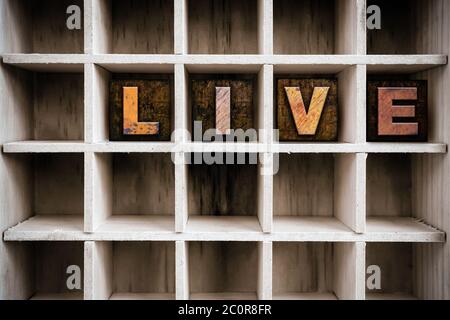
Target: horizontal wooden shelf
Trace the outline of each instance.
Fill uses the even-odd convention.
[[[417,298],[412,295],[401,293],[366,293],[366,300],[417,300]]]
[[[189,217],[186,228],[185,233],[190,234],[214,234],[227,233],[229,236],[233,235],[244,239],[250,234],[261,233],[262,231],[257,217],[253,216],[208,216],[194,215]]]
[[[338,73],[347,67],[353,65],[368,65],[368,72],[380,72],[411,73],[423,71],[447,64],[448,59],[446,55],[200,55],[187,54],[183,55],[173,55],[169,54],[159,55],[135,54],[3,54],[3,63],[33,71],[46,72],[62,71],[67,72],[82,72],[84,64],[91,63],[100,65],[112,72],[173,72],[175,64],[185,64],[189,72],[258,72],[260,67],[265,64],[273,65],[276,73],[292,72],[299,73]]]
[[[274,144],[271,148],[273,152],[286,153],[447,153],[447,145],[442,143],[359,143],[355,144],[351,143],[280,143],[278,144]]]
[[[445,242],[446,238],[445,233],[425,224],[419,220],[414,218],[404,218],[396,217],[392,218],[382,217],[370,217],[367,220],[366,234],[370,238],[366,241],[377,242]]]
[[[174,216],[166,215],[111,215],[96,229],[96,234],[103,238],[111,236],[114,237],[121,237],[121,239],[127,239],[128,241],[139,240],[139,238],[135,239],[133,235],[138,234],[143,236],[147,234],[154,235],[154,236],[172,234],[174,231]]]
[[[8,153],[80,153],[87,152],[110,153],[158,153],[181,152],[202,152],[259,153],[263,152],[282,153],[431,153],[443,154],[447,152],[447,145],[443,143],[328,143],[276,143],[272,144],[252,143],[201,143],[193,142],[183,143],[161,142],[117,142],[87,143],[80,141],[17,141],[3,144],[3,152]]]
[[[4,240],[9,241],[48,241],[52,240],[65,241],[82,241],[83,231],[83,217],[76,215],[36,215],[4,232]]]
[[[190,300],[242,300],[246,301],[247,300],[257,300],[257,297],[256,293],[241,293],[239,292],[235,293],[225,292],[223,293],[192,293],[190,296]]]
[[[353,241],[355,238],[355,233],[336,218],[324,217],[310,217],[276,216],[273,219],[273,234],[282,241]]]
[[[110,298],[110,300],[174,300],[175,298],[175,294],[167,293],[113,293]]]
[[[83,293],[75,292],[77,293],[37,293],[33,295],[30,299],[31,300],[84,300]]]
[[[273,296],[273,300],[338,300],[338,299],[335,294],[331,293],[312,292],[310,293],[282,293],[278,294],[274,293]]]
[[[228,217],[190,216],[185,233],[178,233],[174,231],[174,216],[134,215],[125,215],[111,216],[93,233],[84,233],[81,216],[47,215],[37,215],[5,231],[4,236],[4,241],[184,241],[265,241],[288,242],[403,242],[431,243],[445,242],[446,234],[413,218],[368,218],[366,234],[357,234],[352,231],[336,218],[318,217],[274,217],[273,233],[263,233],[256,217]]]

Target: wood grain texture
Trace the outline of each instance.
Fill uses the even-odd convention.
[[[334,206],[333,202],[334,186],[334,160],[332,155],[290,155],[280,154],[280,165],[279,172],[273,177],[273,193],[274,197],[273,201],[274,215],[277,216],[333,216]]]
[[[83,15],[84,4],[83,0],[32,0],[31,14],[32,26],[30,30],[33,34],[33,42],[32,53],[84,53],[84,33],[83,28],[79,30],[69,30],[66,25],[66,21],[68,17],[66,13],[67,8],[71,5],[78,5],[81,9],[81,14]],[[84,20],[82,16],[82,26]]]
[[[83,181],[84,177],[83,156],[78,154],[61,154],[57,155],[49,154],[35,155],[33,162],[34,178],[34,196],[33,200],[35,208],[34,214],[73,214],[82,215],[84,211],[84,200]]]
[[[412,205],[411,190],[412,192],[411,160],[410,156],[402,154],[398,155],[374,154],[367,157],[367,216],[389,216],[408,217],[412,216]]]
[[[75,265],[81,267],[81,275],[83,278],[83,253],[84,251],[82,242],[41,242],[33,244],[33,255],[35,270],[35,293],[75,293],[79,293],[83,290],[71,290],[67,289],[66,281],[69,275],[65,272],[70,265]],[[83,279],[81,279],[81,284],[83,284]]]
[[[258,54],[257,8],[257,0],[247,0],[243,1],[237,0],[196,0],[188,2],[188,19],[189,23],[188,34],[188,39],[189,53],[194,54]]]
[[[256,88],[254,80],[246,79],[249,76],[235,76],[234,79],[216,79],[210,76],[200,76],[191,80],[191,95],[192,117],[192,121],[202,121],[202,133],[210,129],[216,129],[216,87],[230,87],[230,129],[242,129],[245,131],[249,129],[255,129],[255,99],[254,97]],[[231,76],[222,76],[225,78],[231,78]]]
[[[171,160],[170,154],[114,154],[112,162],[113,169],[112,176],[113,214],[130,215],[146,215],[150,214],[157,215],[174,215],[175,210],[174,189],[175,180],[174,175],[174,166]]]
[[[113,266],[113,293],[175,293],[175,244],[172,242],[115,242],[113,245],[113,261],[111,262]]]
[[[407,141],[418,142],[426,142],[428,139],[428,82],[424,80],[369,80],[367,88],[367,140],[373,142],[403,142]],[[417,99],[399,99],[398,92],[392,103],[392,120],[389,119],[390,111],[386,110],[390,104],[389,97],[380,100],[380,88],[396,88],[400,89],[413,88],[417,88]],[[417,134],[400,135],[400,127],[395,124],[399,124],[404,128],[413,123],[417,125]],[[406,117],[408,114],[400,114],[399,110],[404,109],[407,106],[414,106],[414,117]],[[381,129],[393,131],[397,134],[386,134],[380,135],[378,131]],[[385,116],[382,124],[380,122],[380,114]],[[389,121],[393,124],[389,126]]]
[[[412,183],[413,214],[449,234],[450,230],[450,216],[447,211],[450,206],[450,199],[448,195],[450,191],[450,158],[448,154],[440,156],[424,155],[413,156],[412,166],[413,170]],[[450,264],[450,243],[448,240],[444,245],[423,245],[415,247],[415,255],[414,259],[415,267],[414,277],[416,286],[417,297],[421,299],[450,299],[450,272],[448,272]],[[415,0],[413,6],[414,10],[419,13],[414,27],[420,34],[417,39],[416,47],[417,52],[438,53],[450,54],[450,2],[445,0]],[[449,84],[450,80],[450,69],[449,64],[429,71],[414,75],[415,79],[428,80],[429,84],[428,92],[429,120],[429,140],[450,142],[450,132],[448,124],[450,120],[450,110],[446,107],[450,98]]]
[[[384,0],[367,0],[367,6],[376,5],[380,7],[382,16],[382,24],[380,30],[368,30],[367,35],[367,50],[368,54],[409,54],[424,53],[416,50],[416,43],[423,41],[422,32],[426,27],[420,26],[417,22],[417,18],[420,13],[416,9],[416,4],[421,0],[398,0],[394,1]]]
[[[381,290],[372,290],[366,289],[366,293],[413,294],[413,285],[414,281],[413,274],[414,269],[413,260],[413,245],[406,243],[382,244],[384,243],[368,243],[366,246],[366,267],[373,265],[379,266],[381,270]]]
[[[273,244],[273,290],[274,294],[298,293],[322,293],[333,292],[333,253],[333,244],[329,243],[291,243],[277,242]]]
[[[123,87],[123,135],[155,135],[159,134],[159,122],[139,122],[138,117],[138,87]]]
[[[231,87],[216,87],[216,129],[218,134],[225,134],[230,131],[231,124],[231,117],[230,113],[231,105]]]
[[[161,75],[158,80],[158,75],[146,76],[154,79],[138,80],[133,80],[138,77],[137,75],[128,80],[116,79],[111,80],[110,85],[110,141],[170,141],[173,127],[173,94],[172,77],[168,75]],[[159,133],[148,135],[130,135],[124,134],[124,94],[123,87],[136,87],[138,91],[138,122],[159,123]],[[155,133],[152,129],[150,133]],[[155,125],[152,125],[153,130]]]
[[[256,216],[257,199],[257,175],[258,173],[256,165],[210,165],[202,164],[200,165],[190,165],[188,171],[188,206],[190,215],[201,215],[252,216]]]
[[[273,9],[274,54],[333,54],[335,49],[334,36],[335,12],[335,6],[334,1],[326,0],[275,0]]]
[[[394,118],[415,118],[415,106],[406,106],[396,105],[394,101],[403,100],[417,100],[417,88],[378,88],[378,135],[388,136],[391,135],[410,135],[408,136],[418,135],[418,123],[414,122],[408,123],[394,123]]]
[[[34,117],[34,140],[83,140],[84,134],[84,107],[83,74],[48,73],[34,73],[34,107],[33,111]]]
[[[189,271],[190,293],[256,293],[257,289],[258,259],[258,251],[257,244],[252,242],[189,242]]]
[[[338,109],[337,86],[337,80],[321,79],[277,78],[276,116],[277,125],[276,127],[279,131],[279,141],[337,141],[338,135]],[[318,112],[320,104],[314,104],[318,88],[323,87],[329,88],[323,109],[320,116],[320,119],[317,125],[317,129],[313,135],[299,134],[298,126],[306,122],[300,118],[301,111],[295,112],[302,109],[297,105],[289,99],[286,88],[297,88],[300,90],[305,108],[303,112],[307,113],[304,118],[309,117],[309,112],[313,113]],[[304,128],[306,134],[312,132],[306,132],[306,128]],[[297,116],[297,124],[296,121],[296,114]]]
[[[116,0],[112,0],[112,53],[145,54],[174,54],[174,1],[160,0],[130,0],[126,1]]]
[[[286,93],[295,123],[297,131],[299,135],[313,135],[317,132],[317,128],[320,120],[329,89],[328,87],[315,87],[311,99],[310,105],[307,112],[306,106],[303,101],[302,95],[299,87],[285,87]]]

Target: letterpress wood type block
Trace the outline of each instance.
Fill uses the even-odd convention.
[[[172,81],[170,76],[162,76],[157,79],[131,80],[115,79],[111,81],[110,88],[110,141],[170,141],[172,130]]]
[[[209,75],[203,76],[199,75],[191,79],[191,92],[192,118],[193,122],[198,121],[202,122],[202,135],[206,130],[215,129],[217,134],[222,135],[228,133],[228,129],[236,130],[241,129],[245,131],[249,129],[256,129],[254,126],[254,100],[255,89],[254,77],[246,76],[224,76],[216,77]]]
[[[277,79],[277,95],[276,99],[277,103],[277,129],[279,129],[279,141],[336,141],[338,137],[338,110],[337,87],[337,80],[333,79],[310,79],[288,78]]]
[[[384,81],[368,81],[367,96],[367,140],[373,142],[427,142],[427,81],[420,81],[408,80],[402,81],[398,80],[390,81],[382,80]]]

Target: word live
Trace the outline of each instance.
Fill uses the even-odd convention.
[[[338,84],[336,79],[321,79],[283,78],[276,81],[276,127],[279,131],[279,141],[338,141],[338,113],[347,111],[338,109]],[[111,87],[111,140],[153,140],[168,141],[173,130],[171,117],[172,107],[170,82],[163,80],[113,80]],[[367,93],[367,133],[368,141],[427,141],[427,81],[397,81],[369,81]],[[249,78],[233,79],[200,78],[192,80],[191,87],[192,119],[194,123],[202,123],[202,130],[214,129],[217,135],[227,135],[234,130],[253,130],[255,113],[254,98],[254,80]]]

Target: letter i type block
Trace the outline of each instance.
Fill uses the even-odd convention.
[[[423,142],[427,141],[427,81],[415,81],[408,80],[404,81],[368,81],[367,100],[367,140],[373,142]]]
[[[332,79],[277,79],[277,127],[279,130],[279,141],[336,141],[338,133],[338,116],[337,81]]]
[[[110,141],[170,141],[171,137],[171,112],[172,108],[171,89],[171,79],[165,80],[112,80],[110,87]]]
[[[254,79],[244,76],[231,79],[222,79],[209,75],[201,75],[191,80],[191,98],[193,122],[201,122],[202,128],[202,136],[207,130],[215,131],[216,135],[226,135],[230,133],[230,130],[237,130],[241,129],[244,131],[254,129]],[[196,138],[194,133],[194,140]]]

